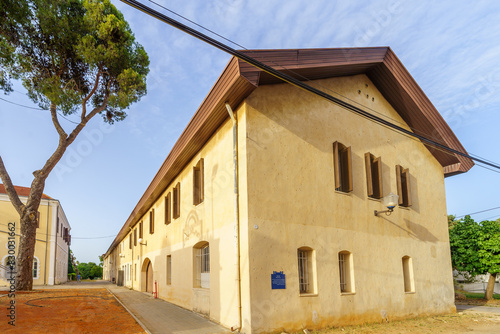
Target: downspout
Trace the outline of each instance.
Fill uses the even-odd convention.
[[[133,290],[134,277],[135,273],[133,263],[134,265],[134,250],[135,246],[133,241],[132,244],[132,263],[131,268],[132,274],[129,276],[131,276],[132,288]],[[131,232],[130,238],[132,241],[132,229],[129,225],[130,234]]]
[[[56,283],[57,275],[56,277],[57,271],[57,260],[56,262],[57,257],[58,239],[58,235],[56,231],[55,244],[55,248],[54,263],[54,285],[58,284]],[[58,213],[59,205],[57,205],[56,208],[56,224],[58,224]],[[57,229],[56,230],[57,232]]]
[[[46,285],[47,273],[47,260],[48,244],[49,226],[49,212],[50,202],[48,199],[47,204],[47,221],[46,238],[45,242],[46,246],[45,254],[44,267],[45,267],[44,272],[44,285]]]
[[[240,261],[240,248],[239,205],[238,171],[238,139],[237,120],[231,107],[227,101],[225,105],[233,124],[233,150],[234,184],[234,217],[235,221],[234,230],[235,254],[236,276],[236,281],[238,289],[237,299],[238,309],[238,325],[235,327],[231,327],[231,331],[241,330],[242,326],[242,313],[241,290]]]

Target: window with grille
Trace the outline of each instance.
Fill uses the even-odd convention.
[[[382,186],[382,168],[381,157],[376,157],[368,151],[365,155],[365,165],[367,185],[367,192],[368,196],[375,199],[379,199],[383,197]]]
[[[150,212],[149,228],[149,232],[150,234],[154,234],[154,221],[155,215],[154,215],[155,213],[153,208]]]
[[[204,198],[204,180],[203,176],[204,172],[204,163],[203,159],[200,159],[198,163],[193,168],[193,205],[197,205],[203,202]]]
[[[173,190],[173,218],[175,219],[180,217],[180,183],[177,183]]]
[[[415,292],[414,279],[412,262],[412,258],[408,256],[404,256],[402,259],[403,272],[404,284],[404,288],[405,292],[410,293]]]
[[[353,190],[352,181],[351,151],[351,147],[347,147],[339,142],[333,142],[334,164],[335,190],[343,192],[350,192]]]
[[[353,262],[352,253],[347,251],[339,252],[339,269],[340,289],[342,293],[354,293],[354,279]]]
[[[167,255],[166,262],[167,276],[166,274],[167,281],[167,285],[171,285],[171,279],[172,273],[171,268],[172,270],[171,259],[171,255]]]
[[[165,198],[164,202],[165,204],[165,224],[167,225],[171,223],[171,193],[169,192]]]
[[[396,165],[396,172],[397,190],[399,197],[398,202],[399,206],[408,207],[412,205],[411,199],[410,182],[410,176],[408,167],[406,169],[399,165]]]
[[[39,265],[38,260],[37,258],[33,258],[32,275],[34,279],[36,279],[38,278],[39,270]]]
[[[194,286],[200,288],[210,288],[210,253],[209,244],[205,242],[196,244],[198,245],[194,247],[195,259],[194,267],[195,277]]]
[[[299,287],[299,292],[302,294],[307,294],[316,293],[316,283],[315,274],[316,270],[315,266],[314,251],[311,247],[302,247],[297,250],[298,267]]]

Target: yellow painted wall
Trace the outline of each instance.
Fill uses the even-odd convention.
[[[283,329],[294,330],[368,321],[380,321],[385,313],[390,319],[419,314],[434,314],[454,311],[453,292],[445,200],[444,176],[441,166],[421,143],[399,134],[287,84],[259,87],[246,101],[248,221],[249,262],[251,313],[244,323],[251,327],[252,333]],[[375,217],[374,210],[384,210],[382,201],[367,198],[364,156],[366,152],[382,157],[383,195],[396,191],[395,165],[401,165],[410,170],[413,207],[396,209],[392,215]],[[365,75],[315,81],[314,85],[335,96],[340,94],[405,127],[402,119]],[[332,147],[336,140],[352,148],[353,192],[346,194],[335,191]],[[299,292],[297,249],[305,245],[315,250],[317,295],[302,296]],[[354,294],[340,294],[338,253],[344,250],[352,251],[356,289]],[[405,293],[402,266],[402,256],[412,257],[415,282],[415,293]],[[271,273],[282,270],[286,276],[286,290],[271,290]]]
[[[147,262],[151,261],[159,297],[180,306],[207,315],[213,320],[229,327],[237,325],[238,319],[238,295],[236,269],[234,211],[233,141],[232,122],[229,120],[223,124],[210,140],[175,179],[141,219],[143,223],[143,245],[138,244],[129,249],[129,234],[104,262],[104,271],[107,278],[118,277],[117,270],[124,266],[137,267],[137,276],[132,271],[132,281],[126,274],[125,285],[141,291],[145,291]],[[195,288],[193,281],[193,246],[202,241],[210,242],[210,289]],[[173,205],[173,189],[179,181],[181,185],[181,214],[179,218],[171,220],[169,225],[165,224],[165,198],[170,191]],[[197,205],[193,205],[193,168],[201,158],[204,158],[204,201]],[[171,285],[167,285],[166,267],[167,255],[171,255],[172,267],[172,278]],[[149,234],[149,211],[154,208],[155,212],[155,223],[154,234]],[[133,236],[133,230],[140,225],[136,224],[131,231]]]
[[[53,253],[56,258],[52,263],[56,262],[55,267],[55,274],[50,272],[51,260],[51,247],[55,247],[55,242],[51,246],[51,238],[55,239],[56,231],[53,231],[53,221],[57,205],[59,205],[57,201],[43,199],[39,207],[40,217],[39,227],[36,231],[35,258],[38,259],[39,271],[37,278],[33,278],[33,285],[40,285],[49,284],[49,276],[55,277],[55,283],[58,284],[67,281],[67,263],[68,245],[64,242],[62,237],[59,232],[58,238],[58,253]],[[9,235],[5,232],[9,232],[8,223],[15,222],[15,229],[16,237],[15,241],[16,247],[16,255],[19,244],[20,222],[19,215],[10,202],[5,194],[0,194],[0,260],[4,259],[8,254],[8,250],[6,246]],[[0,278],[0,286],[7,286],[8,282],[5,279],[5,271],[0,270],[2,274]],[[59,214],[62,220],[63,215],[62,210]],[[25,200],[25,198],[20,199]],[[69,227],[69,225],[64,226]]]

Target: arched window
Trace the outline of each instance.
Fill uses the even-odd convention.
[[[194,261],[193,265],[194,279],[194,287],[201,288],[210,288],[210,250],[208,242],[200,242],[195,245],[194,249]]]
[[[340,287],[341,293],[354,293],[355,291],[354,277],[353,258],[352,253],[348,251],[340,251],[339,254],[339,265]]]

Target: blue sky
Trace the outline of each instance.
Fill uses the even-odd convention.
[[[162,5],[250,49],[308,48],[390,46],[445,119],[469,153],[500,163],[499,132],[500,80],[500,2],[486,1],[393,1],[271,0],[194,0],[176,1],[156,0]],[[104,125],[100,118],[95,118],[68,150],[47,181],[45,193],[60,200],[72,227],[72,249],[80,262],[98,261],[98,256],[106,251],[156,173],[177,139],[229,60],[230,56],[116,0],[111,0],[124,14],[139,42],[145,47],[151,61],[147,96],[130,108],[126,120],[111,127]],[[28,186],[32,183],[32,172],[41,167],[57,145],[57,135],[47,112],[20,107],[0,100],[0,153],[15,185]],[[476,166],[467,173],[446,179],[448,213],[461,215],[499,206],[500,174]],[[15,92],[0,97],[19,104],[35,107],[26,96],[22,85],[15,83]],[[500,209],[473,216],[477,220],[500,218]],[[140,0],[160,12],[171,15],[148,1]],[[62,119],[63,124],[68,131],[75,125]]]

